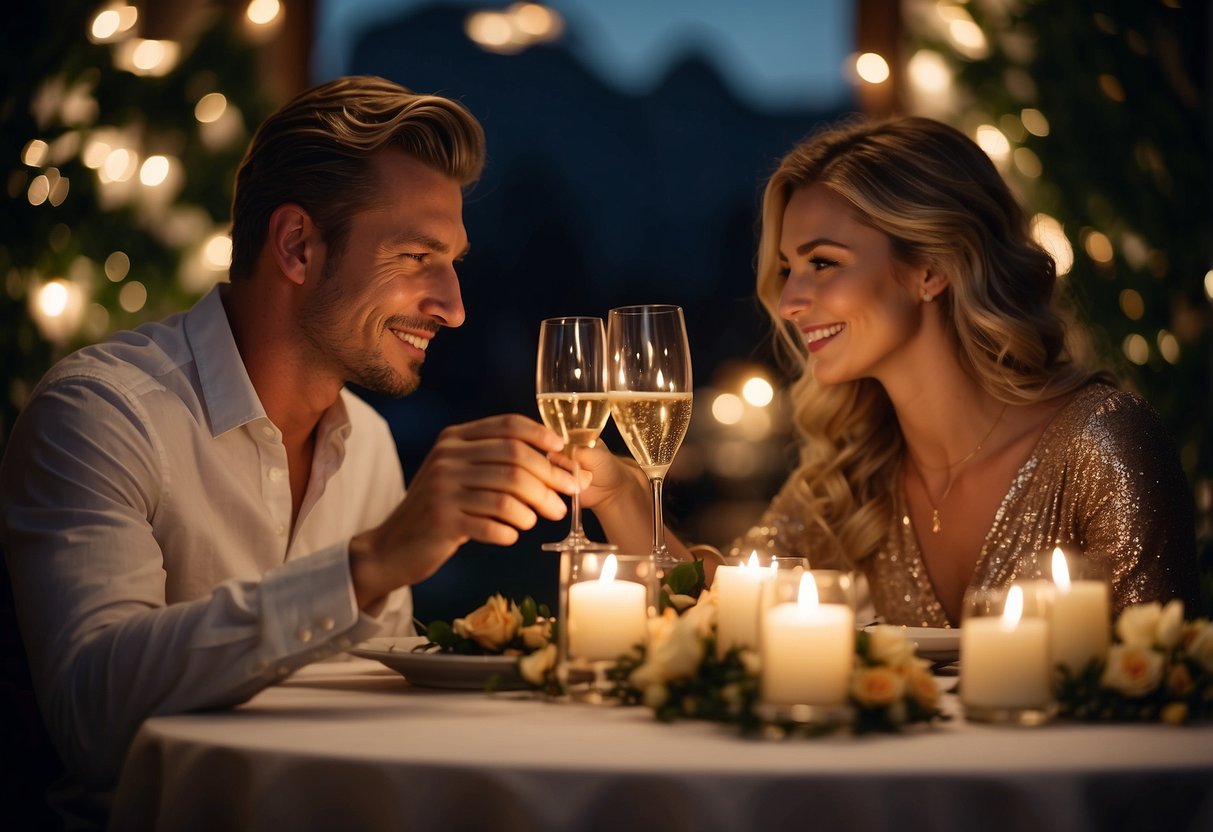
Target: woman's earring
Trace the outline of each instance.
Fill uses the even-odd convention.
[[[924,303],[930,303],[934,299],[934,295],[927,291],[923,291],[921,296]]]

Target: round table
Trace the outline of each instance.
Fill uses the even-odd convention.
[[[956,830],[1213,829],[1213,727],[1054,724],[1036,729],[983,726],[958,718],[934,727],[892,735],[778,740],[744,739],[728,726],[691,722],[659,724],[646,709],[546,702],[522,693],[447,692],[411,686],[398,674],[369,659],[314,664],[235,709],[149,719],[135,739],[115,794],[110,827],[116,829],[435,830],[579,830],[743,830],[747,829]],[[946,695],[945,708],[957,714],[956,698]]]

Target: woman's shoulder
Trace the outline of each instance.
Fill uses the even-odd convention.
[[[1043,443],[1043,450],[1069,457],[1080,456],[1087,458],[1122,459],[1126,457],[1145,459],[1158,454],[1171,455],[1175,453],[1171,438],[1158,413],[1145,399],[1134,393],[1098,381],[1079,389],[1061,409],[1047,432],[1047,442]]]

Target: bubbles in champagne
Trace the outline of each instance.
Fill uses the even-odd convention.
[[[680,446],[686,433],[692,413],[692,393],[646,393],[629,391],[609,393],[611,412],[620,433],[635,459],[650,478],[663,477]]]

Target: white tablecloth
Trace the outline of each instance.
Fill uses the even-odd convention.
[[[115,796],[111,827],[118,829],[205,830],[490,830],[664,830],[828,829],[869,830],[1093,830],[1120,829],[1213,830],[1213,727],[1054,724],[1034,730],[983,726],[956,719],[935,728],[900,735],[771,741],[740,738],[728,727],[690,722],[659,724],[646,709],[547,703],[515,693],[456,693],[412,687],[402,677],[371,660],[313,665],[233,710],[149,719],[133,744]]]

